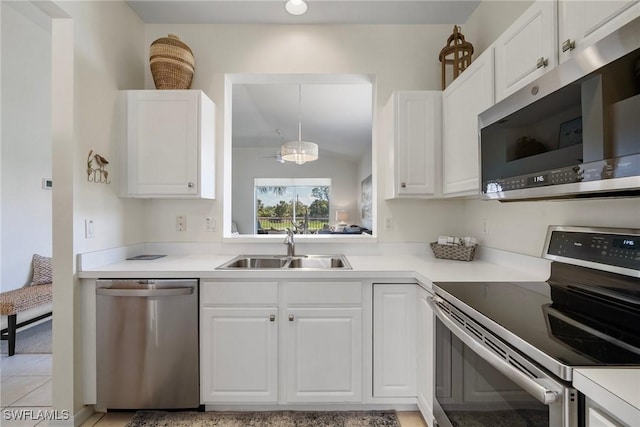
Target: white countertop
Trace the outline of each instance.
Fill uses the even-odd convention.
[[[632,426],[640,426],[640,369],[634,368],[580,368],[575,370],[573,384],[575,388],[626,423]]]
[[[79,278],[162,278],[184,277],[205,278],[235,278],[239,279],[260,278],[346,278],[344,277],[414,279],[424,283],[443,281],[541,281],[548,279],[548,268],[539,269],[508,266],[485,260],[476,260],[469,262],[437,259],[419,255],[405,255],[347,256],[347,260],[352,265],[352,270],[283,270],[279,269],[267,270],[215,270],[216,267],[232,259],[234,255],[198,254],[189,255],[169,255],[160,259],[146,261],[124,260],[101,266],[86,269],[78,273]]]

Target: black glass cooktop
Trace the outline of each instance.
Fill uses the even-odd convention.
[[[475,312],[479,313],[552,358],[567,366],[640,365],[640,300],[635,300],[626,294],[617,298],[613,293],[592,294],[575,283],[558,285],[545,282],[447,282],[434,284],[436,293],[475,319],[479,319]],[[579,277],[577,273],[569,274],[563,265],[558,265],[563,274],[573,277]],[[568,266],[578,272],[582,272],[582,267]]]

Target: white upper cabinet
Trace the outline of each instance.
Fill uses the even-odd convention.
[[[493,64],[494,64],[493,49],[489,48],[481,55],[455,80],[444,90],[442,99],[443,107],[443,195],[448,196],[460,196],[473,195],[479,193],[479,158],[478,115],[485,110],[493,105],[494,93]]]
[[[121,152],[121,195],[125,197],[170,198],[215,198],[215,115],[215,104],[200,90],[141,90],[123,92],[125,130]]]
[[[399,198],[426,198],[440,196],[441,168],[440,164],[441,148],[441,91],[398,91],[393,94],[384,109],[384,139],[388,147],[388,160],[385,199]]]
[[[631,1],[627,0],[622,1],[612,0],[572,0],[568,1],[562,0],[558,2],[558,26],[560,63],[572,57],[572,53],[583,49],[603,38],[640,15],[640,2],[636,0]]]
[[[500,101],[553,68],[557,65],[557,38],[556,25],[557,7],[556,2],[547,0],[538,0],[527,9],[495,42],[495,64],[496,102]]]

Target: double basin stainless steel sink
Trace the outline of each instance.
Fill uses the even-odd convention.
[[[344,255],[305,255],[289,256],[267,255],[241,255],[236,257],[215,269],[220,270],[237,270],[260,269],[299,269],[314,270],[337,269],[350,269],[352,268]]]

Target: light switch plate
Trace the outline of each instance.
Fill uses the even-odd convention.
[[[95,237],[94,222],[94,221],[89,219],[85,219],[85,238],[88,239],[92,239]]]

